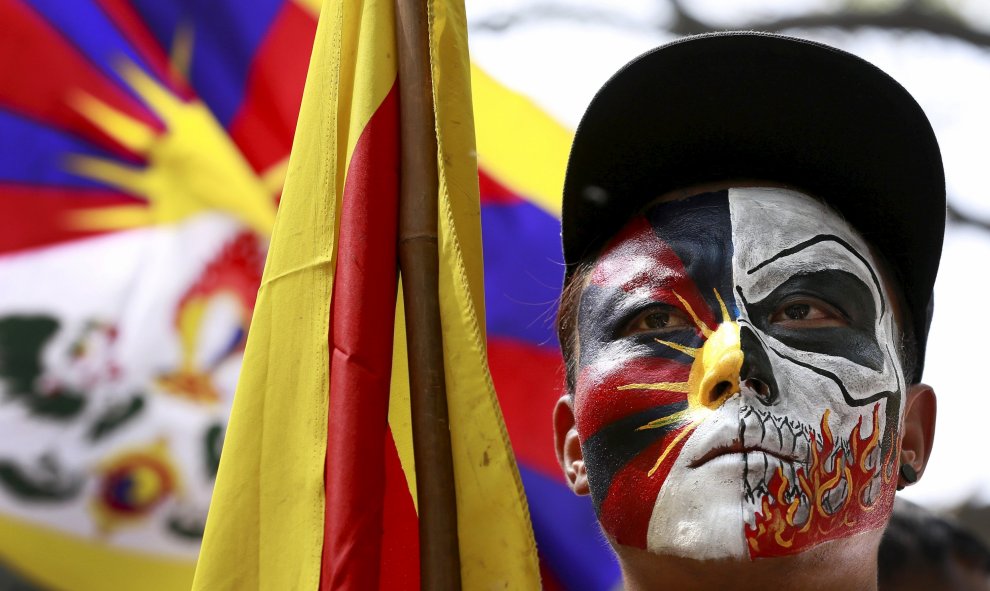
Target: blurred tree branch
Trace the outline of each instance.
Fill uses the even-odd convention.
[[[537,22],[549,20],[566,21],[581,23],[592,23],[630,30],[652,31],[663,30],[663,25],[637,20],[615,10],[578,6],[571,6],[565,3],[549,2],[539,2],[521,9],[516,9],[492,15],[470,23],[471,31],[501,32],[529,22]]]
[[[962,212],[952,205],[951,199],[947,205],[947,221],[951,223],[953,222],[972,226],[985,231],[990,232],[990,220],[981,219],[966,213]]]
[[[819,12],[796,16],[743,23],[737,28],[776,32],[789,29],[835,28],[852,31],[864,28],[926,32],[937,35],[950,37],[982,47],[990,48],[990,33],[974,28],[963,20],[944,10],[937,10],[915,1],[905,3],[896,9],[889,11],[845,10],[829,13]],[[680,35],[686,35],[710,32],[725,29],[699,21],[685,9],[681,0],[668,0],[674,12],[674,22],[666,29]]]
[[[815,12],[794,16],[744,22],[727,28],[776,32],[793,29],[820,29],[829,28],[853,31],[864,29],[911,32],[922,32],[955,39],[986,49],[990,49],[990,32],[977,29],[955,14],[944,4],[937,6],[930,0],[906,0],[890,10],[884,11],[849,6],[834,12]],[[623,29],[687,35],[713,32],[727,29],[699,19],[686,9],[682,0],[660,0],[670,8],[669,12],[651,22],[633,18],[616,10],[572,6],[558,2],[539,2],[524,8],[504,12],[471,22],[471,29],[477,31],[500,32],[525,23],[552,20],[602,24]],[[990,221],[975,217],[954,207],[951,198],[947,211],[947,221],[969,225],[990,233]]]
[[[866,28],[925,32],[941,36],[951,37],[981,47],[990,48],[990,32],[975,28],[945,7],[939,8],[921,0],[907,0],[892,10],[884,11],[856,8],[847,8],[833,12],[816,12],[795,16],[737,23],[730,28],[740,30],[782,31],[788,29],[805,29],[836,28],[851,31]],[[555,20],[601,24],[634,30],[646,30],[686,35],[719,31],[727,28],[700,20],[685,8],[683,0],[660,0],[671,9],[673,19],[659,18],[651,22],[635,19],[616,10],[571,5],[561,2],[536,2],[526,7],[500,13],[472,22],[471,29],[495,32],[503,31],[527,22]]]

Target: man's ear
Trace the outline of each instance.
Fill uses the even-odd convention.
[[[565,394],[558,400],[553,414],[554,432],[554,443],[557,456],[569,485],[574,493],[580,495],[585,495],[589,494],[588,480],[582,451],[577,431],[572,402],[569,395]]]
[[[936,410],[937,406],[935,393],[929,385],[919,383],[911,386],[907,389],[901,440],[900,465],[910,465],[914,470],[919,480],[922,475],[931,453],[935,428]],[[904,474],[899,474],[898,487],[908,486],[913,483],[905,479]]]

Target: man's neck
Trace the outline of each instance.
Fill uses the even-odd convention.
[[[853,591],[875,591],[877,587],[877,548],[881,532],[869,532],[849,538],[825,543],[803,553],[783,558],[707,560],[703,561],[693,559],[659,555],[622,546],[618,551],[626,591],[652,591],[669,589],[679,591],[731,589],[735,591]]]

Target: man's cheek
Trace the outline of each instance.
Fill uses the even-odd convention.
[[[752,514],[745,532],[751,558],[785,556],[803,552],[824,542],[836,540],[883,527],[891,510],[896,482],[897,444],[885,451],[881,445],[884,402],[878,402],[838,420],[830,420],[830,410],[824,410],[819,426],[813,433],[807,460],[791,476],[779,469],[774,471],[764,491],[746,510]]]
[[[750,397],[740,418],[746,444],[754,442],[751,434],[759,434],[761,445],[780,444],[786,452],[786,442],[794,440],[797,460],[789,466],[775,463],[747,467],[745,484],[746,540],[751,558],[786,556],[804,552],[818,545],[883,527],[893,501],[897,452],[896,437],[900,405],[899,368],[892,357],[887,359],[882,372],[841,357],[799,350],[762,335],[769,344],[774,376],[780,387],[780,398],[771,406],[763,406]],[[780,438],[785,429],[798,429],[806,437]]]
[[[575,397],[576,424],[585,458],[593,502],[603,529],[620,544],[646,549],[646,536],[656,498],[672,465],[685,441],[689,424],[685,417],[687,407],[687,383],[690,367],[664,359],[640,358],[608,368],[585,367],[579,376]]]

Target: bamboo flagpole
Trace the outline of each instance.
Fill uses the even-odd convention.
[[[396,0],[401,150],[399,224],[399,257],[405,309],[414,454],[419,518],[421,589],[452,591],[461,588],[455,485],[445,384],[443,343],[440,316],[439,294],[437,149],[430,61],[428,0]]]

